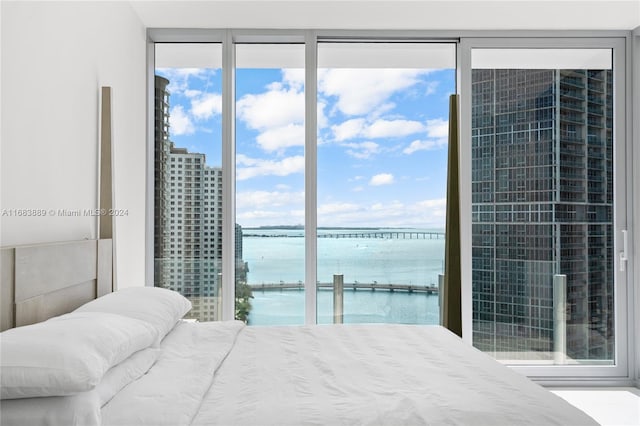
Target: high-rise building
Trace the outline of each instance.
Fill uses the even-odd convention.
[[[154,245],[155,265],[155,285],[178,291],[192,301],[193,307],[188,316],[203,321],[220,320],[220,295],[222,255],[222,173],[221,167],[210,167],[206,165],[205,154],[193,153],[184,148],[177,148],[170,140],[168,79],[156,76],[155,112],[156,116],[155,159],[155,227]],[[236,257],[242,259],[242,247],[240,238],[240,248],[236,247]]]
[[[570,360],[613,360],[613,203],[612,74],[610,70],[478,69],[472,73],[472,232],[473,340],[476,347],[507,359],[548,359],[554,351],[554,333],[553,288],[555,275],[566,275],[567,320],[566,325],[566,354]]]
[[[154,214],[154,275],[155,282],[164,282],[167,275],[166,264],[163,260],[169,258],[169,247],[164,235],[164,230],[168,227],[167,218],[168,211],[166,186],[168,182],[168,158],[171,147],[169,139],[169,94],[167,87],[170,81],[160,76],[155,76],[155,121],[154,174],[154,201],[155,205]]]

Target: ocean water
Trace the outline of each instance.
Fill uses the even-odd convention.
[[[322,283],[332,283],[334,274],[342,274],[346,288],[349,283],[408,284],[422,286],[429,285],[436,286],[444,267],[444,238],[416,238],[411,239],[395,238],[318,238],[318,281]],[[300,230],[249,230],[244,230],[243,245],[243,258],[249,269],[247,279],[249,284],[300,283],[304,282],[304,239]],[[426,293],[359,289],[344,289],[344,323],[376,323],[380,322],[422,324],[437,324],[439,319],[438,294],[430,295]],[[300,324],[304,323],[304,290],[254,290],[249,325]],[[317,296],[318,323],[329,323],[333,321],[333,295],[331,289],[320,289]],[[320,230],[319,233],[337,233],[370,232],[365,230]]]

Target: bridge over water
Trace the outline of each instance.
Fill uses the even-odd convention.
[[[356,282],[352,283],[343,283],[344,290],[350,289],[355,291],[363,289],[373,291],[377,290],[392,291],[403,291],[411,293],[416,292],[420,292],[430,294],[438,294],[438,287],[433,285],[394,284],[376,283],[363,283]],[[282,283],[262,284],[253,284],[249,285],[252,290],[301,290],[305,288],[303,282],[293,283]],[[316,283],[317,288],[323,290],[329,290],[333,289],[333,283]]]
[[[344,232],[336,232],[332,233],[318,232],[317,238],[366,238],[389,239],[437,239],[444,238],[445,232],[416,231],[400,231],[386,230],[384,231],[366,231]]]

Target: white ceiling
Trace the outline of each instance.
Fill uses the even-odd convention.
[[[406,30],[501,30],[505,29],[522,30],[630,30],[640,26],[640,0],[536,0],[374,0],[174,0],[131,0],[131,4],[145,26],[149,28],[246,28],[275,29],[373,29]]]

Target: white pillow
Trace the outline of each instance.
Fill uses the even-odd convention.
[[[33,426],[68,425],[87,426],[97,426],[101,424],[101,408],[118,392],[127,385],[144,375],[152,366],[158,358],[160,350],[155,348],[150,348],[141,350],[106,372],[102,380],[93,390],[69,396],[62,396],[0,400],[0,424],[4,426],[22,426],[26,425]]]
[[[1,399],[7,399],[69,395],[93,389],[109,369],[140,350],[150,347],[157,339],[157,332],[149,323],[115,314],[86,312],[78,313],[74,312],[40,323],[8,330],[0,334],[0,373]]]
[[[175,325],[192,307],[191,302],[179,293],[171,290],[155,287],[133,287],[119,290],[91,301],[78,308],[75,312],[108,312],[146,321],[152,324],[158,330],[158,342],[172,330]]]
[[[0,400],[0,425],[5,426],[101,426],[101,409],[96,391],[90,391],[71,396],[59,396],[5,400]]]
[[[93,391],[97,393],[101,407],[107,403],[122,389],[130,383],[136,380],[148,372],[158,359],[161,351],[159,348],[147,348],[135,353],[131,356],[105,373],[103,378]]]

